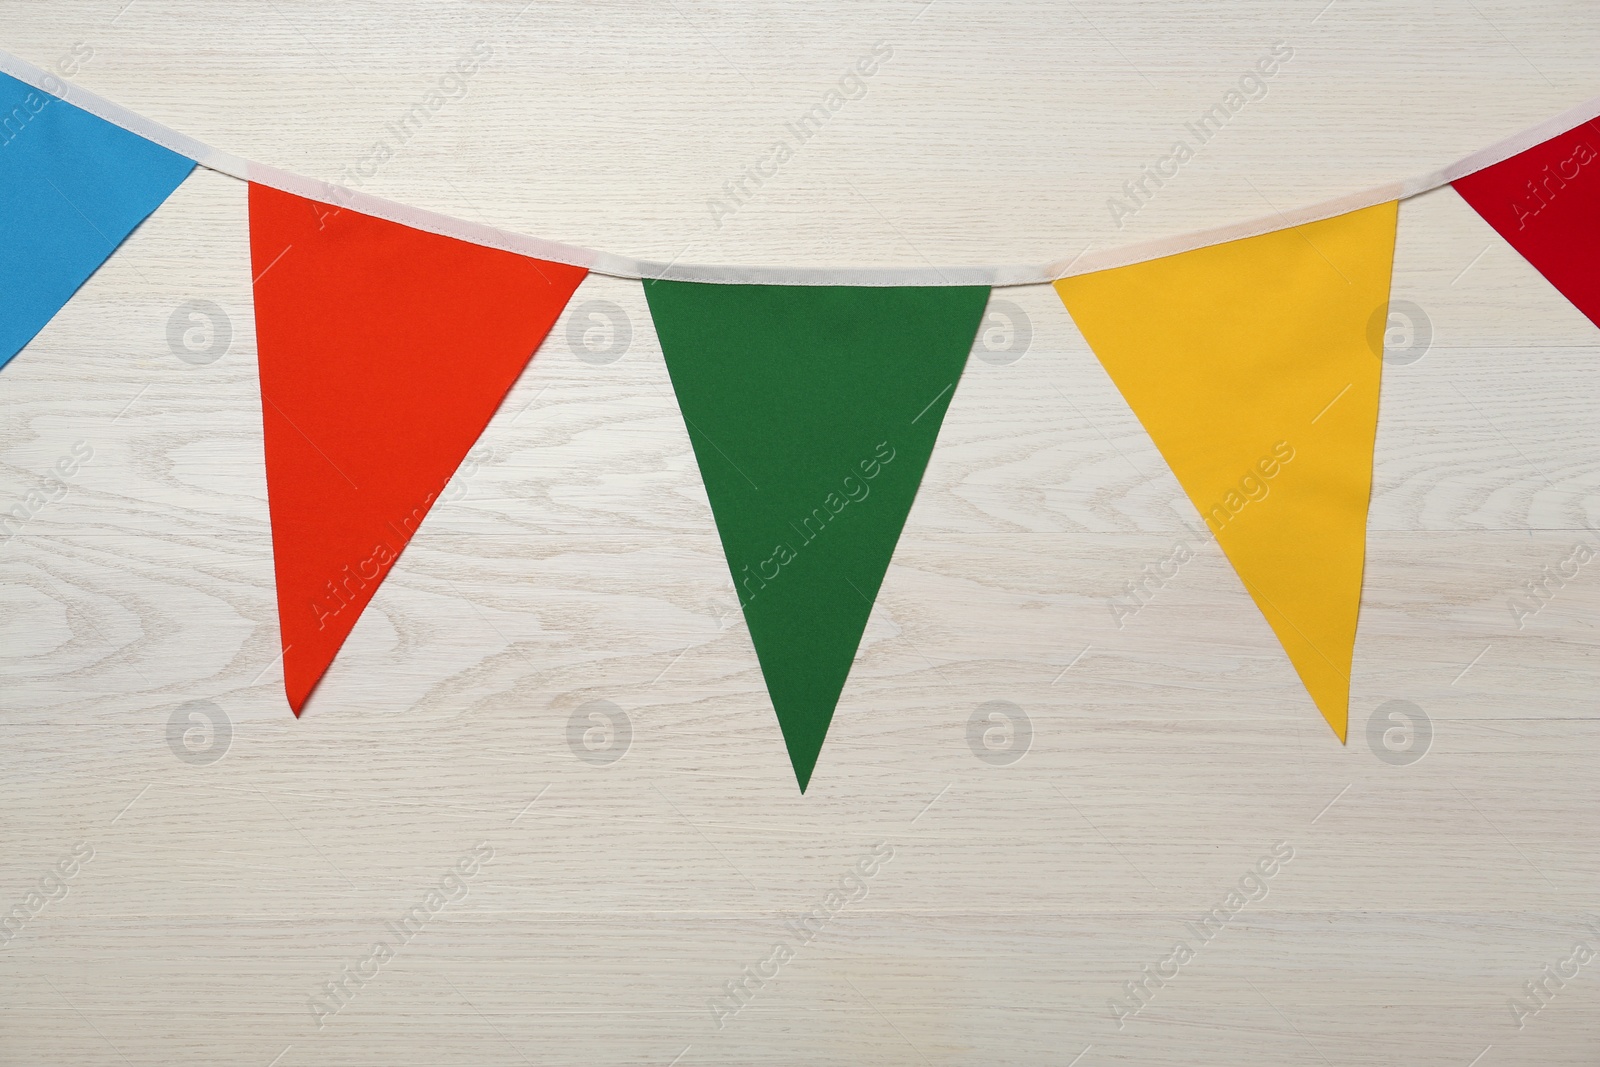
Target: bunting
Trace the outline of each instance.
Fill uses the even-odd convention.
[[[421,231],[253,184],[248,195],[267,480],[286,692],[296,716],[434,502],[532,356],[587,272],[580,268],[545,262]]]
[[[1361,591],[1382,356],[1369,343],[1369,323],[1386,321],[1397,209],[1392,202],[1330,219],[1122,268],[1058,281],[1056,288],[1078,327],[1157,446],[1280,641],[1317,706],[1341,741],[1346,739],[1350,677]]]
[[[0,53],[0,367],[20,351],[139,224],[199,165],[246,180],[269,511],[286,696],[298,716],[367,605],[589,271],[641,280],[758,663],[801,791],[806,791],[994,285],[1051,284],[1261,611],[1313,701],[1342,742],[1347,731],[1398,198],[1449,185],[1583,313],[1600,326],[1600,99],[1425,176],[1285,213],[1139,246],[1092,251],[1061,265],[871,269],[751,268],[652,262],[540,240],[343,190],[226,155]],[[0,544],[30,517],[34,495],[0,519]]]
[[[1592,120],[1500,162],[1454,181],[1453,187],[1508,243],[1596,325],[1600,325],[1600,176],[1600,124]]]
[[[801,791],[806,790],[869,616],[974,340],[989,295],[986,287],[830,287],[720,285],[659,281],[645,283],[647,299],[737,593]]]
[[[136,227],[168,197],[193,169],[194,162],[8,75],[0,73],[0,294],[0,367],[4,366],[35,336]]]

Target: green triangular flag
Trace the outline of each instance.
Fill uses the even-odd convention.
[[[802,793],[809,781],[871,610],[988,302],[989,287],[870,287],[730,285],[646,280],[645,291],[746,620]]]

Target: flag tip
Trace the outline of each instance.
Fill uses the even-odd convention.
[[[1333,714],[1323,709],[1324,718],[1331,729],[1342,745],[1348,745],[1348,703],[1338,710],[1337,714]]]
[[[314,682],[309,686],[291,686],[290,680],[285,677],[285,695],[288,703],[294,715],[297,719],[301,717],[306,704],[316,683]]]
[[[792,765],[801,795],[805,794],[813,774],[815,763],[815,755],[808,761],[792,760]]]

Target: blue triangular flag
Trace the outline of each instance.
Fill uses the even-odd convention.
[[[190,173],[195,162],[0,72],[0,367],[25,346],[141,221],[154,211]]]

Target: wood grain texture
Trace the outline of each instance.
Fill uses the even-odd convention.
[[[1210,543],[1120,629],[1108,602],[1196,521],[1176,483],[1047,287],[1004,291],[956,396],[807,796],[796,792],[638,284],[591,277],[371,606],[300,722],[287,713],[279,669],[242,185],[196,173],[0,376],[0,511],[21,500],[78,441],[94,449],[69,488],[0,548],[0,909],[13,907],[80,841],[94,855],[0,952],[0,1063],[26,1065],[861,1064],[1581,1065],[1600,1056],[1600,963],[1589,963],[1519,1029],[1508,1006],[1598,918],[1596,636],[1600,562],[1520,620],[1508,602],[1600,523],[1599,334],[1449,190],[1402,205],[1394,290],[1428,334],[1422,357],[1386,366],[1349,746],[1332,738],[1233,573]],[[1594,95],[1600,12],[1587,3],[973,3],[659,4],[5,0],[0,44],[45,67],[87,44],[82,85],[228,150],[336,181],[479,40],[495,59],[361,187],[381,195],[557,239],[668,260],[826,265],[1030,262],[1253,216],[1429,169]],[[1105,204],[1279,39],[1295,56],[1245,110],[1120,230]],[[711,201],[880,40],[894,55],[828,126],[717,226]],[[306,1005],[482,841],[495,857],[322,1027]],[[1033,738],[1017,763],[986,764],[968,747],[969,717],[990,700],[1021,708]],[[1268,889],[1207,944],[1186,931],[1280,840],[1295,849]],[[1433,731],[1424,759],[1396,766],[1368,742],[1368,721],[1391,699],[1415,704]],[[169,319],[194,299],[220,306],[232,338],[224,355],[192,364],[169,341]],[[580,758],[568,721],[592,699],[623,709],[632,744],[608,766]],[[880,840],[895,854],[810,943],[784,921],[815,907]],[[1186,938],[1195,957],[1120,1029],[1106,1003]],[[783,939],[795,956],[719,1029],[707,1004]],[[611,314],[632,336],[612,363],[582,359],[584,330],[603,347]],[[192,701],[219,709],[229,734],[184,731]]]

